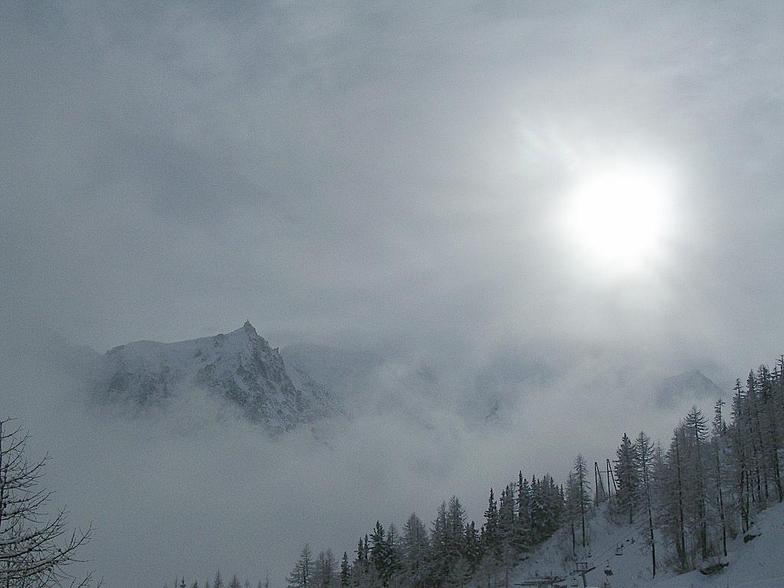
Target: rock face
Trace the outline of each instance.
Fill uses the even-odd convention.
[[[280,353],[258,334],[250,323],[246,322],[242,328],[227,334],[173,343],[140,341],[113,348],[98,360],[94,397],[105,402],[129,402],[141,407],[164,405],[178,394],[186,394],[196,389],[201,390],[238,408],[249,420],[263,424],[270,432],[281,432],[338,412],[332,399],[325,389],[304,374],[296,374],[293,379],[287,371]]]

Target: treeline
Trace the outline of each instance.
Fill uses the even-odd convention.
[[[410,516],[400,531],[393,525],[386,527],[378,521],[370,533],[360,538],[351,558],[345,551],[338,566],[330,550],[314,558],[307,544],[288,578],[288,585],[299,588],[312,587],[335,588],[339,586],[369,587],[374,586],[463,586],[478,573],[494,577],[503,572],[508,573],[523,553],[550,537],[559,527],[567,503],[563,487],[557,485],[549,474],[528,480],[519,472],[517,480],[506,485],[498,497],[491,488],[483,524],[477,528],[475,521],[468,521],[460,500],[454,496],[440,505],[429,529],[415,513]]]
[[[287,579],[289,588],[414,587],[465,586],[473,579],[485,584],[509,583],[509,572],[524,554],[562,529],[571,540],[572,558],[590,549],[590,512],[603,500],[609,500],[609,513],[626,523],[641,528],[651,555],[651,576],[664,567],[686,571],[727,555],[727,540],[749,531],[757,513],[784,498],[780,467],[784,422],[784,356],[772,371],[763,365],[748,375],[745,385],[737,381],[728,422],[725,418],[725,402],[717,400],[710,421],[697,407],[692,408],[675,429],[668,445],[656,444],[642,431],[633,440],[624,433],[612,467],[612,488],[605,488],[600,477],[592,476],[585,458],[577,456],[565,485],[557,485],[551,476],[524,478],[522,472],[502,489],[499,496],[491,489],[482,525],[467,521],[464,509],[457,496],[442,504],[429,526],[413,513],[400,530],[377,522],[371,532],[360,538],[354,553],[344,552],[339,564],[329,550],[314,557],[307,544]]]
[[[252,585],[248,579],[245,579],[244,582],[239,580],[238,576],[234,575],[230,580],[225,581],[221,575],[220,571],[218,571],[212,583],[208,580],[201,584],[196,580],[190,583],[186,582],[185,577],[175,579],[171,588],[252,588]],[[269,588],[270,585],[268,577],[264,582],[259,580],[255,588]],[[165,583],[163,588],[169,588],[169,584]]]
[[[744,386],[738,379],[735,387],[728,422],[725,418],[725,402],[717,400],[711,420],[694,406],[675,429],[667,447],[655,446],[643,432],[632,442],[625,434],[617,451],[614,469],[618,485],[617,493],[612,502],[613,510],[627,518],[629,523],[639,522],[645,530],[651,552],[652,576],[661,564],[656,558],[657,543],[670,547],[663,551],[665,564],[682,571],[695,569],[700,563],[727,556],[727,540],[749,530],[756,514],[773,503],[784,500],[780,464],[784,426],[784,356],[772,371],[764,365],[749,373]]]

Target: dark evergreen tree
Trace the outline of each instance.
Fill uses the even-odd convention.
[[[616,451],[616,460],[614,464],[615,477],[618,483],[616,498],[616,508],[627,516],[629,525],[634,524],[634,516],[638,509],[639,489],[639,479],[637,466],[638,460],[635,449],[628,435],[624,434],[620,445]]]
[[[649,437],[642,430],[635,441],[634,450],[636,460],[635,464],[639,483],[638,490],[640,497],[640,501],[644,506],[646,517],[646,534],[648,545],[651,549],[652,567],[652,577],[656,576],[656,553],[653,510],[653,491],[654,446]]]
[[[351,570],[348,558],[347,552],[344,552],[341,562],[340,575],[340,584],[341,588],[347,588],[351,583]]]
[[[733,464],[736,482],[736,493],[739,498],[738,503],[738,509],[740,514],[742,531],[746,533],[750,524],[751,452],[745,406],[745,392],[739,379],[736,379],[732,407],[732,424],[730,428],[730,433],[732,442]]]
[[[590,485],[587,478],[587,465],[582,455],[578,455],[575,459],[573,473],[574,471],[575,480],[579,490],[580,504],[579,502],[581,530],[581,544],[584,549],[587,545],[586,522],[586,516],[591,507]]]
[[[719,516],[722,538],[722,553],[725,558],[727,555],[727,528],[726,513],[724,505],[724,493],[723,489],[724,483],[723,469],[722,462],[723,462],[722,455],[725,451],[724,437],[726,437],[727,428],[722,415],[723,400],[719,399],[714,406],[714,418],[713,422],[711,443],[713,450],[715,465],[714,474],[716,500],[716,504]]]
[[[483,555],[481,543],[480,539],[480,535],[477,531],[474,520],[465,525],[465,538],[464,542],[465,548],[465,556],[472,574],[476,572],[481,562]]]
[[[486,551],[492,551],[496,546],[498,542],[498,511],[493,489],[491,487],[488,505],[488,507],[484,514],[485,519],[484,528],[484,538]]]
[[[670,454],[671,460],[674,455],[677,506],[677,510],[675,514],[676,528],[676,548],[679,558],[682,571],[688,570],[687,549],[685,538],[684,496],[683,469],[683,462],[681,456],[682,439],[684,435],[682,427],[679,427],[674,433],[672,449]]]
[[[387,566],[390,579],[395,579],[400,577],[403,571],[402,558],[402,551],[401,538],[394,524],[390,524],[387,536]]]
[[[438,509],[436,517],[431,526],[430,541],[430,549],[428,561],[428,585],[441,586],[445,582],[449,572],[448,564],[449,546],[447,512],[446,502],[442,502]]]
[[[520,471],[518,477],[516,507],[516,514],[513,543],[516,550],[519,554],[525,551],[531,546],[531,514],[530,510],[531,490],[527,479],[523,478],[522,471]]]
[[[565,496],[565,519],[569,526],[572,557],[576,559],[577,555],[577,537],[576,528],[580,521],[580,487],[574,473],[570,471],[567,482]]]
[[[287,579],[289,588],[307,588],[312,586],[312,578],[314,571],[314,564],[310,547],[306,544],[301,553],[300,557]]]
[[[446,513],[445,551],[442,555],[443,560],[442,564],[446,571],[446,583],[451,586],[462,586],[467,580],[469,566],[466,560],[464,548],[465,543],[465,512],[457,496],[451,496]]]
[[[314,569],[311,584],[314,588],[332,588],[336,582],[336,565],[332,551],[329,549],[326,552],[321,550],[314,564]]]
[[[404,575],[410,585],[416,588],[424,586],[427,572],[427,565],[430,545],[426,527],[416,514],[412,513],[403,528],[402,545],[402,562]]]
[[[694,466],[693,474],[690,478],[694,507],[696,514],[695,526],[697,530],[701,559],[706,559],[708,555],[707,512],[706,481],[705,468],[703,462],[708,431],[706,420],[701,411],[694,405],[687,415],[684,421],[684,428],[689,435],[692,458],[691,462]]]
[[[485,566],[488,572],[494,577],[496,572],[502,561],[502,546],[499,534],[499,520],[498,507],[493,490],[491,487],[488,503],[488,507],[484,513],[485,521],[483,528],[483,536],[482,547],[485,559]]]
[[[391,577],[395,570],[392,565],[392,560],[390,544],[387,540],[383,526],[378,520],[370,537],[371,542],[370,555],[372,564],[376,575],[379,579],[382,586],[388,586]]]

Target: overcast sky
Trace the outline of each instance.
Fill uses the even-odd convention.
[[[248,318],[274,346],[302,342],[426,355],[457,364],[515,346],[541,355],[591,347],[663,357],[677,369],[710,363],[736,375],[781,353],[783,346],[784,146],[784,4],[777,2],[623,2],[505,2],[347,3],[329,2],[1,3],[0,18],[0,325],[6,345],[31,332],[52,331],[100,351],[138,338],[171,341],[231,331]],[[621,275],[581,257],[581,248],[553,222],[581,182],[618,162],[666,169],[673,179],[666,237],[657,262]]]
[[[43,324],[99,351],[135,339],[174,340],[232,330],[248,317],[274,344],[303,341],[436,346],[457,340],[605,337],[705,350],[742,368],[779,352],[784,282],[780,277],[782,152],[784,10],[779,3],[630,3],[598,10],[594,3],[258,3],[79,3],[5,3],[0,26],[2,213],[0,217],[3,310],[17,326]],[[654,284],[636,275],[619,282],[587,279],[546,225],[546,218],[586,169],[621,155],[639,161],[662,160],[678,169],[680,226],[673,239],[669,264],[658,269]]]

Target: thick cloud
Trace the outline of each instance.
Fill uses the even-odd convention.
[[[505,335],[534,339],[543,332],[570,337],[576,316],[589,315],[621,339],[655,330],[687,349],[714,346],[723,359],[747,362],[774,352],[781,287],[774,270],[779,239],[781,126],[780,6],[724,4],[712,10],[639,4],[619,9],[577,10],[516,5],[404,7],[173,4],[128,6],[79,3],[65,6],[5,7],[3,20],[3,264],[8,285],[4,304],[21,323],[43,322],[99,349],[137,338],[176,339],[220,330],[251,317],[264,332],[284,340],[344,340],[389,344],[401,338],[427,347],[450,340]],[[615,288],[585,289],[543,221],[581,169],[619,154],[662,159],[677,167],[682,180],[681,225],[670,266],[658,277],[655,308],[623,300]]]
[[[459,389],[463,373],[437,378],[406,361],[389,361],[365,380],[368,389],[353,395],[352,418],[318,423],[312,431],[302,428],[271,441],[259,428],[231,415],[197,390],[186,391],[164,410],[129,419],[125,413],[89,405],[72,357],[64,357],[56,339],[41,347],[3,345],[3,357],[9,360],[0,375],[4,411],[31,431],[30,457],[51,456],[43,483],[56,491],[52,505],[68,505],[73,525],[94,525],[94,540],[80,553],[109,586],[153,586],[183,574],[190,580],[211,578],[217,569],[254,578],[270,577],[279,586],[306,541],[318,550],[352,551],[358,537],[370,530],[376,520],[401,525],[412,510],[431,521],[440,502],[458,493],[472,518],[480,521],[489,485],[504,486],[522,469],[527,476],[551,472],[561,481],[577,452],[602,461],[621,432],[643,429],[664,440],[684,405],[664,411],[655,407],[649,383],[656,368],[619,353],[580,354],[581,359],[558,376],[548,375],[529,388],[521,401],[519,380],[494,366],[493,373],[513,391],[498,395],[504,411],[482,418],[487,405],[467,403],[474,415],[460,413],[468,391]]]
[[[0,328],[10,348],[35,333],[61,332],[71,340],[100,350],[136,339],[176,340],[230,330],[248,318],[276,345],[305,341],[369,350],[435,366],[444,412],[427,406],[436,439],[409,433],[412,443],[391,458],[407,487],[365,504],[352,521],[337,521],[339,509],[289,532],[288,551],[308,530],[364,521],[421,505],[420,490],[454,488],[462,478],[497,479],[510,432],[506,427],[479,435],[454,415],[474,389],[466,384],[476,373],[511,397],[511,419],[524,420],[544,436],[541,421],[564,423],[522,456],[540,470],[578,450],[558,440],[566,431],[584,433],[586,450],[608,444],[585,419],[558,420],[567,405],[597,417],[611,413],[614,396],[589,392],[611,387],[641,394],[645,386],[601,379],[628,366],[657,376],[710,365],[718,375],[738,373],[781,352],[783,281],[780,277],[782,153],[784,75],[779,67],[784,9],[778,2],[669,6],[644,2],[602,7],[509,2],[406,5],[251,3],[81,3],[4,5],[0,10],[0,272]],[[665,163],[679,180],[672,232],[663,264],[642,275],[611,279],[582,269],[550,220],[573,185],[592,168],[621,158]],[[276,498],[309,470],[334,498],[350,491],[341,480],[359,480],[361,495],[372,496],[372,463],[404,436],[406,416],[374,423],[372,415],[358,420],[337,444],[371,438],[364,459],[339,458],[327,475],[318,466],[322,449],[291,449],[305,460],[282,470],[277,483],[250,473],[268,466],[275,452],[265,449],[244,469],[228,465],[242,490],[213,514],[213,528],[225,514],[229,530],[255,486]],[[143,530],[195,480],[207,480],[229,454],[251,452],[244,434],[204,462],[201,437],[177,465],[164,462],[168,445],[128,427],[116,431],[128,477],[141,476],[149,464],[136,458],[146,450],[158,470],[142,516],[105,523]],[[518,359],[568,367],[556,386],[522,392],[485,372],[512,373]],[[3,379],[6,389],[25,390],[23,403],[2,389],[3,409],[34,420],[39,403],[17,372]],[[210,510],[205,497],[226,488],[203,481],[190,495],[201,510]],[[66,429],[40,415],[42,443],[60,441]],[[468,472],[481,451],[498,454],[497,468]],[[103,568],[126,581],[134,564],[117,560]],[[107,464],[89,474],[119,475]],[[458,443],[439,435],[457,428]],[[617,413],[614,426],[634,428]],[[246,519],[248,530],[267,515]],[[72,447],[89,452],[89,439]],[[473,509],[483,497],[466,497]],[[171,503],[155,502],[165,492]]]

